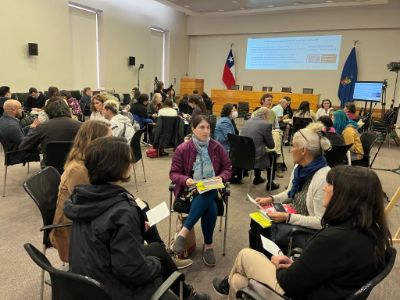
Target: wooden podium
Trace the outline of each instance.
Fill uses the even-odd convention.
[[[204,79],[186,78],[181,78],[180,83],[180,95],[188,94],[189,95],[193,93],[193,90],[197,90],[199,93],[199,94],[203,93],[204,89]]]

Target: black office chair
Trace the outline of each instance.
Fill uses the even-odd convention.
[[[240,85],[232,85],[230,89],[233,90],[239,90],[240,89]]]
[[[220,227],[219,231],[222,232],[222,218],[225,218],[224,228],[223,247],[223,256],[225,256],[226,245],[226,241],[228,225],[228,207],[230,192],[230,185],[227,181],[224,188],[220,190],[220,196],[217,202],[218,212],[217,216],[221,217],[220,218]],[[174,191],[175,185],[171,182],[169,186],[170,198],[169,205],[170,213],[169,218],[168,241],[171,241],[172,214],[172,213],[176,212],[177,213],[188,214],[190,210],[191,202],[181,199],[174,199]]]
[[[365,132],[361,134],[360,139],[362,144],[363,150],[364,153],[362,158],[357,160],[352,160],[351,163],[353,165],[368,167],[370,167],[370,157],[371,157],[370,153],[373,146],[377,138],[376,135],[370,132]]]
[[[331,149],[331,150],[325,152],[324,155],[327,161],[328,165],[332,168],[337,165],[346,164],[346,157],[347,151],[351,148],[353,144],[348,144],[350,145],[333,145]]]
[[[228,134],[228,140],[230,148],[229,156],[232,164],[232,168],[241,169],[242,171],[242,179],[244,171],[250,172],[248,187],[248,191],[249,191],[253,173],[256,154],[255,153],[255,145],[253,139],[249,137],[241,136],[230,134]]]
[[[176,148],[184,141],[184,127],[185,129],[184,121],[179,117],[174,117],[162,116],[157,118],[157,122],[155,127],[153,129],[153,147],[157,149]]]
[[[27,163],[27,167],[28,173],[29,175],[29,162],[31,162],[40,161],[40,157],[38,151],[30,151],[33,153],[29,153],[25,151],[21,151],[17,150],[13,151],[8,151],[7,148],[7,142],[4,137],[0,135],[0,143],[1,143],[4,155],[4,172],[3,191],[3,195],[1,196],[5,197],[6,193],[6,188],[7,176],[8,166],[14,165],[17,164],[23,164]]]
[[[90,277],[70,272],[67,272],[54,268],[46,257],[37,249],[31,244],[28,243],[23,246],[31,258],[38,266],[50,274],[52,290],[52,300],[75,300],[79,299],[92,300],[112,300],[111,296],[106,292],[102,284]],[[185,275],[175,270],[154,293],[150,299],[151,300],[157,300],[164,296],[175,282],[179,281],[182,289]]]
[[[31,176],[22,184],[27,193],[32,199],[38,207],[42,217],[43,225],[40,229],[43,233],[43,254],[45,255],[47,249],[52,247],[49,237],[50,231],[51,229],[71,226],[71,223],[65,224],[53,224],[58,195],[58,190],[60,183],[60,175],[54,167],[47,167]],[[44,272],[42,269],[41,284],[41,299],[43,299],[44,283]]]
[[[291,140],[289,144],[289,152],[290,152],[294,134],[299,130],[304,128],[308,126],[309,124],[313,122],[314,121],[310,118],[294,117],[293,118],[293,123],[291,129]]]
[[[253,90],[253,86],[245,85],[243,85],[243,91],[252,91]]]
[[[313,90],[314,92],[313,88],[303,88],[303,94],[313,94]]]
[[[270,86],[263,86],[262,89],[262,91],[267,92],[272,92],[272,89],[274,89]]]
[[[346,298],[346,300],[366,300],[370,294],[373,288],[386,278],[391,271],[394,265],[397,252],[395,248],[391,248],[386,251],[386,265],[382,271],[376,276],[353,293],[353,294]],[[268,286],[253,279],[251,279],[248,287],[242,289],[237,292],[236,297],[237,299],[258,300],[277,300],[284,299],[288,300],[292,299],[281,295],[277,293],[272,289]]]
[[[55,167],[60,174],[62,174],[64,170],[64,165],[69,152],[72,146],[73,142],[71,141],[52,141],[47,143],[44,149],[44,160],[45,166],[51,166]]]
[[[77,90],[71,90],[70,92],[72,97],[78,100],[78,101],[80,100],[82,96],[81,91]]]
[[[142,154],[141,143],[141,139],[142,135],[145,131],[145,129],[141,129],[141,130],[136,131],[134,135],[131,140],[130,146],[132,150],[133,156],[133,169],[136,188],[137,192],[138,191],[137,182],[137,180],[135,168],[135,164],[141,160],[144,177],[145,182],[147,182],[146,177],[144,164]]]
[[[123,103],[121,104],[125,105],[130,104],[131,100],[132,100],[130,94],[125,93],[121,95],[124,97],[122,98],[123,100],[122,99]]]

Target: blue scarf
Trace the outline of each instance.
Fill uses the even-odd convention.
[[[213,168],[212,162],[209,155],[208,149],[210,138],[209,138],[205,141],[201,141],[196,138],[193,135],[192,140],[196,148],[197,152],[196,160],[193,166],[193,172],[194,170],[193,179],[195,180],[199,180],[207,178],[210,178],[215,176],[215,172]]]
[[[311,163],[304,167],[299,165],[298,165],[294,171],[294,177],[292,181],[292,187],[290,191],[288,192],[288,196],[289,198],[293,198],[295,194],[299,191],[305,182],[310,178],[320,169],[326,166],[327,166],[327,162],[324,156],[320,156],[316,158],[311,162]]]

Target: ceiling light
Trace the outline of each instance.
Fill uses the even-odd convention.
[[[275,5],[269,5],[266,7],[271,8],[275,7],[273,6]]]
[[[220,12],[224,12],[226,10],[222,9],[217,10]]]
[[[243,7],[240,7],[240,10],[245,10],[247,8]]]
[[[190,8],[190,5],[184,5],[185,8]]]
[[[237,4],[239,2],[235,0],[232,1],[233,4]]]
[[[326,0],[325,3],[333,3],[335,1],[331,0]]]

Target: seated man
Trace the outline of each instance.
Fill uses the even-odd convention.
[[[93,94],[91,88],[89,87],[85,87],[83,90],[82,96],[79,102],[84,104],[84,110],[82,113],[86,116],[90,116],[91,111],[90,113],[91,98]]]
[[[46,106],[45,111],[49,118],[49,120],[40,124],[35,128],[30,129],[26,137],[24,138],[19,146],[19,150],[31,150],[36,149],[40,144],[43,150],[45,149],[48,142],[55,141],[73,141],[74,138],[82,123],[71,118],[71,112],[68,105],[62,98],[59,98]],[[47,154],[43,153],[44,157]]]
[[[10,87],[6,86],[1,86],[0,89],[0,117],[1,117],[4,111],[4,109],[3,107],[6,100],[11,99],[11,96]]]
[[[29,89],[29,96],[27,99],[26,106],[26,110],[28,111],[37,110],[41,110],[45,106],[46,98],[42,93],[38,92],[39,91],[35,88],[33,87]]]
[[[4,104],[4,112],[0,120],[0,135],[6,140],[7,144],[7,149],[4,151],[17,151],[20,144],[23,139],[25,134],[29,129],[30,127],[33,128],[37,126],[38,122],[36,119],[31,125],[24,128],[21,128],[19,119],[22,118],[22,106],[20,102],[16,100],[8,99]],[[32,155],[38,156],[38,152],[27,152],[21,151],[21,152],[13,154],[13,162],[22,162],[27,159]]]
[[[127,142],[130,143],[133,136],[135,132],[132,122],[128,117],[124,116],[119,113],[119,103],[114,100],[107,100],[104,104],[102,113],[105,119],[109,120],[111,124],[112,134],[113,136],[126,138]]]
[[[253,181],[253,184],[257,185],[265,182],[265,179],[261,177],[261,170],[267,169],[268,180],[267,189],[269,188],[269,182],[273,180],[274,174],[271,174],[270,161],[270,154],[266,151],[266,147],[271,149],[275,147],[274,140],[272,136],[272,125],[266,122],[268,121],[270,111],[267,107],[262,107],[254,112],[254,117],[247,121],[241,131],[241,135],[252,138],[254,142],[256,151],[256,158],[254,168],[254,173],[255,177]],[[272,190],[278,189],[279,185],[272,182]]]

